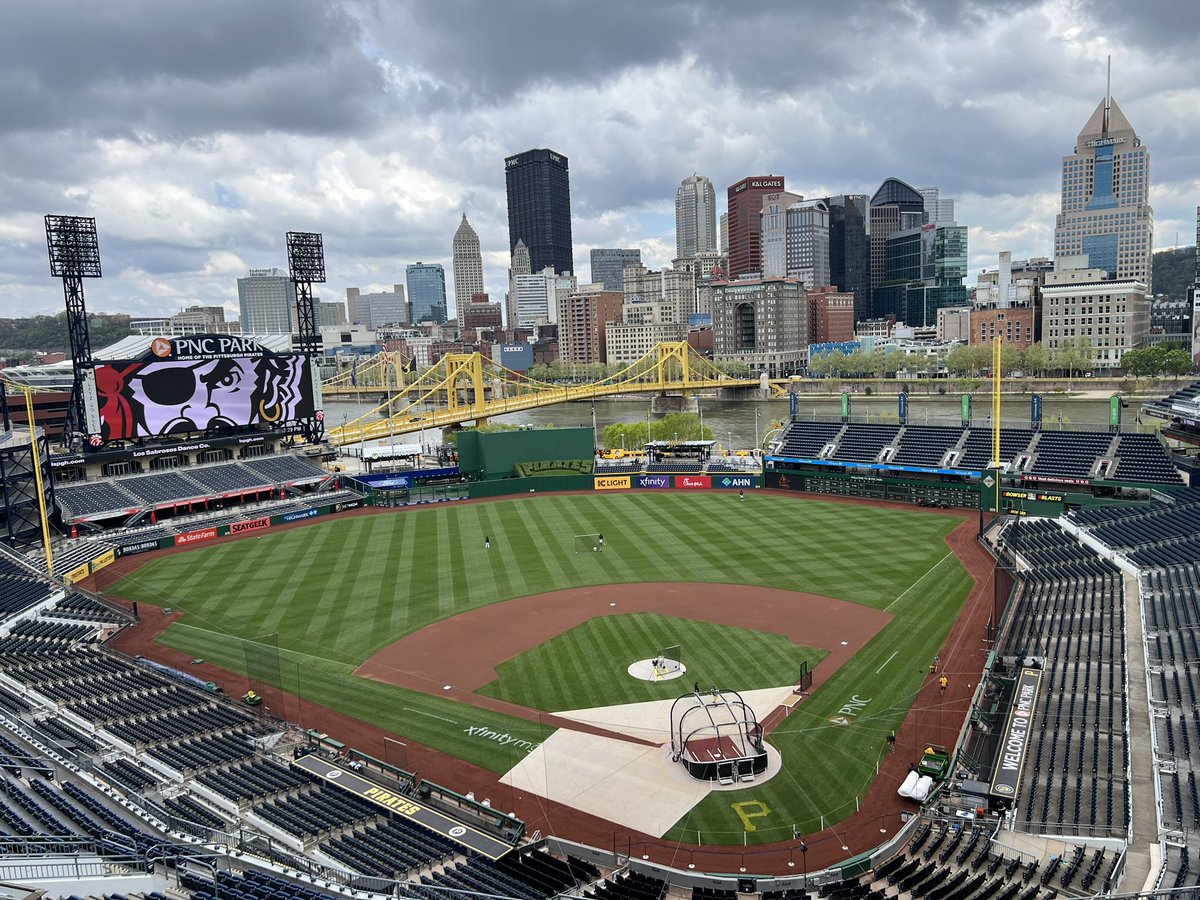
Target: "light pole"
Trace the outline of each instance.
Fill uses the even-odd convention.
[[[804,889],[807,890],[807,858],[808,846],[802,839],[799,848],[802,854],[803,865]]]
[[[756,404],[755,409],[755,427],[754,446],[756,450],[760,448],[760,434],[761,436],[759,421],[759,409]]]

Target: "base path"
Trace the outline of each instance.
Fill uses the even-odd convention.
[[[928,678],[897,735],[896,751],[884,758],[880,773],[862,801],[859,812],[821,832],[806,834],[808,871],[812,872],[878,845],[901,825],[901,813],[914,813],[917,806],[896,796],[895,790],[930,739],[952,747],[969,707],[973,681],[977,680],[986,657],[985,626],[992,612],[994,561],[977,541],[977,512],[925,510],[924,514],[948,516],[961,522],[945,541],[976,582],[941,651],[942,665],[950,680],[946,693],[939,693],[935,678]],[[796,875],[800,870],[793,841],[751,846],[692,848],[618,825],[597,816],[504,783],[493,773],[409,740],[408,767],[433,780],[482,797],[493,797],[498,808],[514,809],[531,831],[558,835],[593,846],[646,855],[653,861],[682,868],[692,860],[700,871],[735,872],[743,865],[760,874]],[[192,664],[190,655],[159,644],[155,640],[180,614],[165,615],[143,603],[143,619],[117,637],[115,647],[130,655],[141,654],[222,684],[235,697],[250,685],[246,678],[208,663]],[[307,700],[290,697],[295,717],[303,726],[333,735],[348,745],[386,758],[386,731]],[[762,490],[760,494],[830,503],[913,510],[911,505],[788,491]],[[89,581],[101,589],[168,550],[121,559]],[[600,614],[633,611],[630,597],[623,596],[619,608],[609,608],[614,588],[608,586]],[[755,626],[744,620],[735,623],[777,632],[789,622],[776,621]],[[818,665],[814,671],[814,688],[819,682],[821,671],[833,672],[845,659],[832,666]],[[370,510],[338,514],[404,514],[407,510]],[[755,590],[738,586],[701,585],[729,592]],[[469,655],[457,655],[460,665],[474,665]],[[810,634],[800,642],[820,646]],[[539,495],[514,498],[534,502]],[[464,691],[456,699],[478,696]],[[791,598],[805,595],[781,592]]]
[[[466,612],[430,625],[381,650],[358,667],[356,675],[421,691],[442,694],[441,685],[450,684],[461,690],[454,698],[490,707],[489,698],[470,693],[497,679],[496,666],[596,617],[647,612],[783,635],[797,644],[827,650],[829,655],[813,669],[813,690],[846,662],[894,618],[882,610],[814,594],[742,585],[674,582],[603,585],[527,596]],[[506,711],[521,709],[510,704]]]

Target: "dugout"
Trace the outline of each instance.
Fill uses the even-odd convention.
[[[557,461],[593,461],[595,453],[594,433],[589,427],[548,428],[501,432],[463,431],[458,434],[459,470],[473,481],[480,481],[514,477],[514,469],[518,464]]]

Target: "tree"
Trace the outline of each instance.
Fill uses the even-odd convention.
[[[1160,371],[1161,361],[1152,349],[1133,349],[1125,352],[1122,357],[1122,367],[1127,374],[1136,377],[1144,377],[1154,375]]]
[[[834,372],[838,357],[844,355],[839,352],[822,352],[811,357],[808,363],[808,371],[811,376],[820,377],[830,377]]]
[[[610,449],[622,448],[629,449],[639,449],[649,441],[680,441],[713,440],[713,430],[705,425],[701,431],[700,416],[692,413],[671,413],[649,423],[649,438],[646,421],[627,423],[614,423],[605,427],[600,438],[605,448]]]
[[[1069,378],[1074,377],[1075,373],[1093,368],[1093,351],[1091,343],[1085,338],[1078,338],[1066,342],[1063,347],[1052,353],[1051,367],[1065,372]]]
[[[1039,375],[1045,372],[1049,363],[1049,353],[1045,345],[1039,342],[1030,345],[1024,349],[1023,354],[1024,371],[1030,374]]]
[[[1170,350],[1164,355],[1163,366],[1163,371],[1170,375],[1179,376],[1190,374],[1195,368],[1190,354],[1185,350],[1179,348]]]
[[[750,368],[746,363],[734,360],[713,360],[714,367],[731,378],[742,379],[747,379],[751,377]]]
[[[974,357],[968,345],[959,345],[949,351],[946,360],[946,364],[950,374],[961,377],[973,373],[974,369]]]

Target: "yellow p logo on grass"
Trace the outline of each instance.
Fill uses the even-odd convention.
[[[753,832],[757,830],[751,819],[761,818],[769,815],[771,811],[762,801],[753,800],[733,803],[731,807],[743,824],[745,832]]]

